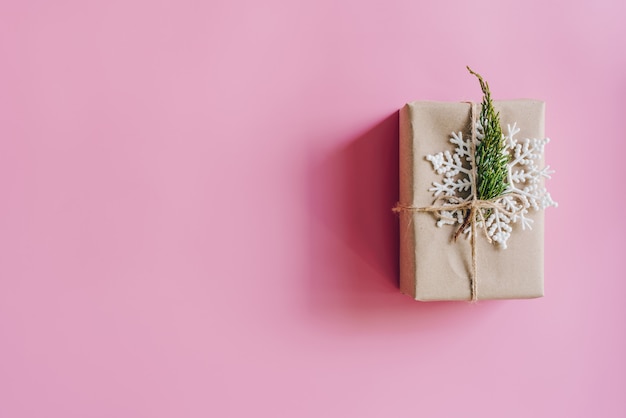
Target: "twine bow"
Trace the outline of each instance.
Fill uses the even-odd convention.
[[[464,222],[457,230],[453,238],[454,242],[469,225],[470,229],[471,261],[470,283],[471,295],[471,302],[478,301],[477,276],[478,269],[477,262],[477,246],[476,242],[477,234],[477,222],[480,221],[485,235],[489,242],[493,242],[489,236],[486,223],[483,214],[483,209],[492,210],[497,210],[507,216],[513,217],[524,208],[521,204],[519,210],[510,210],[498,202],[503,196],[508,196],[522,200],[523,196],[514,192],[507,193],[489,200],[480,200],[477,198],[476,175],[476,164],[472,163],[472,173],[473,191],[471,200],[465,201],[455,196],[445,196],[437,198],[431,206],[423,207],[406,206],[399,203],[391,210],[396,213],[405,212],[413,213],[449,211],[460,210],[467,213]],[[476,134],[477,104],[470,101],[471,107],[471,154],[474,159],[476,148]]]

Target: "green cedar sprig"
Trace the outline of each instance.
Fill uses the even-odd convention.
[[[499,114],[495,111],[488,84],[479,74],[475,72],[468,66],[469,72],[478,78],[483,94],[483,99],[481,105],[480,120],[483,130],[484,137],[476,148],[475,159],[477,178],[477,199],[482,200],[490,200],[503,194],[507,188],[508,170],[507,166],[508,158],[504,153],[505,145],[499,118]]]

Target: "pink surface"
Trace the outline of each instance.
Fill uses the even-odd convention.
[[[66,0],[53,2],[16,0],[0,4],[0,417],[291,417],[626,417],[626,276],[623,265],[626,226],[624,184],[626,63],[623,1],[492,1],[214,1]],[[546,297],[540,300],[421,304],[401,295],[397,288],[397,229],[390,209],[397,197],[397,110],[408,100],[479,100],[478,83],[464,70],[467,63],[487,77],[497,98],[533,97],[547,101],[548,161],[558,172],[548,185],[560,208],[547,210],[546,253]]]

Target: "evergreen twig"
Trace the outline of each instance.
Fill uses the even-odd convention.
[[[484,136],[480,143],[476,146],[475,160],[477,177],[476,181],[477,187],[476,193],[479,200],[490,200],[503,194],[507,188],[508,170],[507,166],[508,158],[504,153],[505,145],[499,118],[499,113],[495,111],[488,84],[479,74],[475,72],[468,66],[469,72],[478,78],[483,94],[483,99],[481,105],[481,111],[479,117]]]

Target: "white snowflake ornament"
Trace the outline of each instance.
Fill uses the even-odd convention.
[[[511,224],[520,223],[523,229],[531,229],[533,221],[528,215],[531,210],[542,210],[550,206],[557,206],[542,183],[542,179],[547,178],[553,173],[548,166],[540,167],[545,145],[549,142],[548,138],[541,139],[529,138],[520,140],[515,137],[520,131],[516,123],[507,126],[507,133],[504,137],[505,146],[504,153],[509,157],[507,182],[508,186],[504,194],[494,200],[495,207],[489,210],[481,209],[478,217],[477,226],[485,231],[489,239],[505,249],[513,229]],[[453,152],[443,151],[433,155],[427,155],[426,159],[431,162],[436,173],[444,176],[441,183],[434,182],[430,190],[436,198],[452,198],[458,203],[471,201],[476,189],[476,180],[473,173],[472,139],[461,132],[453,132],[449,140],[455,147]],[[463,224],[465,220],[464,210],[460,209],[442,210],[438,211],[437,226]],[[475,127],[476,137],[479,142],[483,137],[483,130],[479,120]],[[443,207],[450,205],[453,203],[444,203]],[[469,227],[462,232],[469,233]]]

